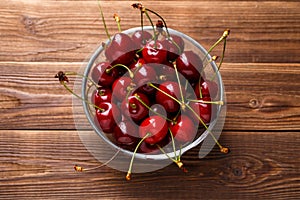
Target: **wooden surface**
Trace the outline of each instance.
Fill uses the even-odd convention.
[[[188,199],[300,199],[300,29],[300,3],[296,1],[174,1],[143,1],[144,5],[155,10],[165,17],[169,26],[189,35],[208,48],[222,33],[225,28],[231,29],[225,61],[221,71],[225,86],[228,104],[226,122],[220,141],[231,149],[231,153],[227,155],[221,154],[216,147],[208,156],[201,160],[197,158],[198,148],[193,149],[184,155],[182,159],[190,172],[182,173],[174,164],[154,172],[142,174],[135,174],[133,180],[129,182],[125,180],[125,174],[106,167],[87,173],[75,173],[72,168],[75,163],[87,166],[95,166],[99,163],[87,151],[77,135],[72,114],[72,97],[58,83],[53,77],[60,70],[76,72],[88,56],[106,37],[99,15],[96,0],[91,1],[19,0],[0,0],[0,168],[0,199]],[[116,12],[122,17],[122,26],[123,30],[139,25],[138,12],[130,7],[133,1],[101,1],[111,34],[116,32],[117,28],[111,16]]]

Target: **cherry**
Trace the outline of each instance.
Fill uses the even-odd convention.
[[[195,102],[190,102],[190,106],[199,116],[203,122],[203,123],[207,124],[211,121],[212,113],[212,105],[211,103]],[[199,120],[192,111],[188,110],[189,114],[191,117],[195,122],[199,122],[201,124]],[[203,98],[199,98],[197,99],[201,101],[211,102],[211,98],[209,97],[204,97]]]
[[[124,114],[125,115],[132,118],[134,122],[139,122],[146,118],[147,117],[149,112],[148,108],[143,105],[140,101],[141,100],[144,104],[149,105],[150,103],[150,102],[147,96],[142,93],[134,93],[127,98],[129,99],[124,99],[121,105],[121,108]]]
[[[116,141],[119,145],[123,145],[130,146],[136,143],[138,139],[139,135],[138,134],[138,127],[130,121],[129,120],[125,120],[118,123],[118,124],[115,128],[113,134],[114,137]]]
[[[152,35],[148,32],[147,31],[137,30],[139,31],[135,31],[131,37],[132,37],[132,40],[136,45],[137,46],[142,48],[146,43],[152,39]]]
[[[204,80],[201,78],[195,85],[195,90],[194,88],[195,93],[198,98],[205,97],[211,97],[213,99],[217,96],[218,90],[218,86],[216,82],[208,80]],[[201,92],[200,94],[200,90],[201,88]]]
[[[91,75],[93,80],[100,85],[104,87],[110,87],[111,85],[115,80],[118,76],[118,71],[115,69],[110,69],[112,66],[107,62],[103,62],[99,63],[94,67],[92,71],[92,75]]]
[[[131,64],[131,63],[135,57],[135,52],[138,48],[132,40],[131,37],[126,34],[122,33],[119,33],[115,34],[111,41],[111,42],[105,51],[105,55],[112,65],[119,64],[127,65]]]
[[[186,115],[181,115],[179,116],[178,116],[175,122],[171,122],[169,127],[171,132],[176,140],[183,143],[190,142],[194,139],[197,133],[198,128],[195,125],[191,118]]]
[[[147,65],[149,65],[156,70],[157,76],[158,76],[157,78],[163,82],[164,81],[176,81],[176,75],[173,64],[169,62],[166,62],[161,64],[157,63],[152,63]]]
[[[159,40],[155,41],[151,40],[153,41],[148,42],[142,51],[142,55],[144,59],[147,63],[162,63],[166,62],[167,58],[167,53],[165,48],[161,42]]]
[[[170,81],[166,81],[159,85],[159,91],[156,92],[156,102],[164,107],[167,112],[172,112],[170,113],[176,112],[178,111],[180,107],[179,103],[170,97],[168,96],[171,96],[177,99],[181,100],[180,88],[178,87],[181,87],[177,82]],[[183,96],[185,96],[185,90],[182,88]]]
[[[168,132],[168,124],[166,120],[160,116],[155,115],[157,116],[152,116],[145,119],[140,125],[139,130],[139,134],[141,138],[143,138],[148,134],[150,134],[151,135],[144,140],[147,144],[149,144],[153,145],[158,143],[164,139]]]
[[[203,64],[201,59],[197,54],[192,51],[184,51],[176,60],[176,65],[178,70],[185,78],[189,80],[189,82],[194,82],[198,81],[200,77],[200,73],[203,67]]]
[[[92,103],[96,105],[97,106],[99,106],[101,102],[111,102],[112,98],[112,94],[111,89],[107,88],[98,88],[98,89],[93,91],[92,96]]]
[[[133,71],[135,72],[134,79],[135,84],[138,86],[140,92],[142,92],[148,95],[150,95],[154,94],[155,90],[154,88],[149,86],[148,83],[152,81],[155,81],[157,76],[156,75],[156,71],[150,66],[146,64],[143,65],[135,70],[134,68]]]
[[[99,108],[102,110],[98,109],[97,108],[95,118],[96,124],[98,124],[103,132],[105,133],[109,133],[113,132],[114,128],[115,128],[116,124],[120,119],[120,112],[116,105],[113,103],[105,102],[103,102],[99,104]]]
[[[170,61],[175,61],[179,56],[184,49],[184,44],[185,46],[183,39],[179,36],[175,35],[171,35],[171,38],[167,38],[162,41],[162,43],[167,49],[167,59]]]
[[[155,145],[147,144],[144,140],[141,144],[139,148],[139,152],[144,153],[149,153],[153,154],[156,153],[160,153],[160,151],[159,147],[163,148],[164,147],[169,144],[170,144],[171,140],[171,139],[172,138],[167,135],[163,140],[157,143],[157,145]]]
[[[113,96],[114,97],[119,101],[122,102],[125,98],[128,93],[133,86],[132,79],[126,76],[122,76],[115,81],[112,86]]]

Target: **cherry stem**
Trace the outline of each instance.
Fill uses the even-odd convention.
[[[120,21],[121,23],[121,18],[116,14],[114,14],[113,18],[114,18],[117,24],[119,32],[122,32],[121,25]]]
[[[69,75],[67,76],[71,75],[72,76],[73,75],[88,79],[92,84],[93,85],[97,88],[102,87],[99,85],[90,78],[84,75],[74,72],[65,72],[65,75]]]
[[[144,106],[149,110],[157,115],[158,115],[165,119],[166,121],[173,122],[173,120],[168,119],[168,118],[161,114],[155,111],[150,107],[140,98],[138,94],[134,94],[134,95],[140,103]]]
[[[208,128],[208,127],[203,121],[199,115],[187,104],[186,103],[186,107],[192,111],[192,112],[197,118],[200,122],[205,128],[211,136],[220,149],[221,152],[224,153],[228,153],[228,148],[222,146],[218,141],[213,134]]]
[[[154,25],[152,20],[147,11],[145,10],[144,12],[148,19],[152,27],[154,33],[153,38],[154,36],[154,47],[156,50],[157,46],[156,42],[157,40],[157,35],[156,34]]]
[[[174,137],[172,132],[169,127],[169,130],[171,137],[172,144],[174,153],[174,155],[176,159],[177,161],[177,159],[180,160],[180,153],[178,157],[177,157],[176,153],[176,149],[174,139]]]
[[[170,35],[168,30],[167,25],[163,17],[161,16],[156,12],[147,8],[145,8],[145,10],[150,12],[154,14],[161,19],[164,24],[164,26],[165,26],[168,37],[169,39],[170,37]]]
[[[121,67],[125,68],[128,72],[131,79],[135,78],[134,77],[134,76],[133,72],[125,65],[121,64],[117,64],[108,69],[106,69],[106,73],[110,73],[110,71],[116,67]]]
[[[179,88],[182,101],[183,104],[184,102],[184,98],[181,86],[180,78],[179,77],[178,70],[176,64],[172,65],[174,66],[176,76],[178,84],[179,84]]]
[[[175,101],[183,107],[184,107],[185,103],[180,101],[174,97],[160,89],[151,83],[148,83],[148,85],[154,88],[160,92],[161,92],[170,98]]]
[[[105,29],[106,34],[109,40],[111,41],[111,37],[109,33],[108,32],[107,26],[106,23],[102,9],[100,2],[100,0],[96,1],[98,2],[98,5],[100,12],[103,24],[103,25]]]
[[[147,133],[139,142],[136,147],[133,153],[130,163],[128,171],[126,176],[126,180],[129,180],[127,181],[131,180],[131,176],[133,163],[136,153],[139,147],[145,139],[151,135],[150,133]]]
[[[188,99],[188,101],[200,103],[208,104],[223,105],[224,105],[224,102],[222,101],[210,101],[198,100]]]
[[[102,167],[107,165],[108,164],[113,160],[114,160],[119,153],[120,151],[120,147],[118,150],[109,160],[102,164],[98,166],[91,168],[86,169],[80,166],[76,165],[74,167],[75,171],[83,172],[84,171],[91,171]]]
[[[80,99],[85,102],[89,104],[90,105],[91,105],[97,109],[98,109],[102,112],[106,111],[105,110],[92,103],[76,94],[77,93],[73,93],[75,92],[69,88],[64,81],[59,82],[64,86],[66,90],[70,92],[72,94],[79,99]]]
[[[223,48],[221,59],[216,72],[212,78],[211,80],[214,80],[217,73],[217,71],[218,73],[222,65],[224,59],[226,47],[226,41],[228,40],[224,39],[224,43]]]
[[[163,149],[164,148],[161,148],[157,143],[156,145],[160,150],[163,154],[164,154],[171,160],[175,163],[176,163],[179,168],[182,168],[183,167],[183,163],[180,161],[180,157],[176,157],[175,155],[176,158],[175,159],[170,157]]]

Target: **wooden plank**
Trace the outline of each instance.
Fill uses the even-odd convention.
[[[174,164],[158,171],[140,174],[133,174],[133,179],[129,182],[125,180],[125,173],[105,167],[97,170],[85,173],[75,173],[71,167],[76,163],[86,166],[95,166],[99,163],[86,151],[75,131],[43,131],[9,130],[0,132],[0,160],[2,168],[0,175],[0,199],[53,199],[57,198],[72,199],[122,199],[126,198],[133,199],[154,199],[158,198],[169,199],[224,199],[297,199],[300,195],[300,171],[299,167],[300,161],[299,147],[300,137],[300,132],[229,132],[225,131],[221,137],[221,142],[231,147],[231,153],[227,155],[221,154],[216,148],[204,159],[198,160],[198,148],[193,149],[183,156],[182,160],[189,171],[183,174]]]
[[[251,62],[292,63],[299,62],[300,27],[298,22],[300,21],[299,9],[300,5],[299,1],[287,1],[283,3],[278,1],[233,1],[229,3],[224,1],[144,1],[145,5],[155,10],[165,17],[169,26],[185,33],[200,42],[204,47],[209,48],[222,34],[224,28],[231,28],[231,33],[228,44],[226,61],[232,63]],[[100,19],[96,0],[90,1],[42,1],[7,1],[0,2],[0,44],[0,61],[61,61],[82,62],[99,43],[106,39],[105,33]],[[117,32],[117,27],[111,16],[117,11],[122,18],[122,25],[123,29],[139,26],[138,11],[130,9],[131,1],[102,1],[105,16],[111,33]],[[220,54],[218,50],[215,54]]]
[[[299,88],[300,64],[275,64],[225,63],[221,69],[227,97],[227,115],[225,129],[230,130],[300,130],[300,100],[299,102],[300,94]],[[37,63],[23,62],[25,63],[11,62],[2,62],[0,65],[1,72],[0,79],[0,110],[2,114],[0,116],[0,129],[75,129],[72,110],[72,95],[67,92],[58,82],[53,76],[60,70],[67,71],[77,71],[82,65],[82,63],[36,62]]]

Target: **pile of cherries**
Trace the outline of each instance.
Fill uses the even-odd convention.
[[[179,35],[168,35],[164,29],[157,27],[153,33],[141,29],[136,31],[131,35],[126,34],[121,32],[114,35],[109,43],[104,48],[105,61],[95,64],[91,72],[92,80],[99,85],[93,92],[91,101],[95,106],[95,122],[98,126],[100,130],[107,134],[120,147],[133,151],[141,139],[144,138],[143,142],[139,145],[138,150],[141,153],[151,153],[159,151],[158,147],[163,147],[171,142],[172,139],[182,146],[188,144],[194,140],[200,128],[207,126],[213,118],[215,105],[210,102],[217,96],[218,90],[217,84],[213,81],[206,79],[203,68],[204,68],[202,60],[197,54],[189,50],[185,50],[185,42]]]

